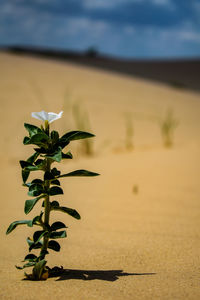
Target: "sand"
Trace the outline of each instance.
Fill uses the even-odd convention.
[[[89,300],[98,299],[163,299],[200,299],[200,187],[199,182],[200,160],[200,139],[199,135],[200,123],[200,94],[134,78],[77,66],[71,64],[1,53],[0,60],[1,145],[0,150],[1,171],[0,176],[1,187],[0,234],[0,299],[71,299]],[[16,269],[27,253],[26,237],[31,235],[34,230],[25,226],[19,227],[9,235],[4,235],[8,226],[13,220],[27,219],[23,211],[24,203],[27,198],[26,190],[21,184],[19,160],[27,158],[32,152],[32,146],[23,146],[22,141],[25,134],[24,122],[40,125],[40,121],[30,118],[30,112],[43,110],[57,112],[64,110],[63,118],[52,124],[52,128],[62,133],[71,130],[79,129],[72,116],[72,105],[79,102],[81,109],[87,111],[90,121],[88,129],[95,134],[93,156],[84,156],[79,147],[79,140],[69,147],[74,153],[74,160],[56,166],[66,172],[83,168],[100,173],[101,176],[93,178],[77,178],[63,179],[62,184],[65,195],[59,198],[62,204],[77,209],[83,218],[79,221],[58,212],[51,215],[51,221],[60,220],[68,225],[68,238],[61,241],[61,253],[51,252],[47,259],[50,267],[61,266],[70,272],[43,282],[23,281],[23,272]],[[173,147],[169,148],[164,147],[159,124],[170,108],[173,112],[173,116],[179,123],[174,133]],[[127,114],[133,122],[134,135],[131,141],[133,145],[132,149],[126,147],[126,124]],[[40,211],[39,203],[30,214],[30,218]]]

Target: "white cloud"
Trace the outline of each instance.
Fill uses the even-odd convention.
[[[140,2],[142,0],[84,0],[83,5],[88,9],[110,9],[114,7],[124,3],[128,3],[138,1]]]
[[[200,12],[200,2],[196,0],[197,1],[195,1],[192,3],[195,10],[199,10],[197,11]]]
[[[191,41],[195,42],[200,43],[200,34],[199,32],[187,31],[183,31],[185,32],[180,32],[179,38],[183,40],[184,41]]]
[[[16,18],[20,16],[24,17],[25,16],[30,14],[34,11],[29,7],[23,6],[24,5],[19,5],[18,1],[14,2],[7,3],[9,2],[4,2],[0,3],[0,17],[9,17]]]
[[[152,4],[157,6],[164,7],[169,10],[174,11],[176,8],[176,6],[173,0],[149,0]]]
[[[124,28],[124,33],[128,35],[134,35],[136,33],[136,29],[135,26],[127,25],[125,25]]]
[[[134,3],[149,3],[153,5],[160,6],[165,6],[169,8],[174,8],[175,6],[173,2],[173,0],[84,0],[83,4],[85,8],[90,9],[111,9],[115,7],[120,5],[124,5]]]
[[[9,44],[29,44],[62,48],[83,50],[94,44],[101,52],[117,55],[144,57],[174,55],[177,53],[186,53],[188,49],[196,53],[200,47],[200,34],[198,28],[192,22],[186,22],[173,27],[164,28],[153,26],[143,26],[128,24],[122,24],[116,25],[109,21],[97,20],[86,17],[67,17],[63,14],[55,14],[33,9],[34,8],[18,5],[20,1],[16,2],[4,2],[4,6],[0,1],[0,41]],[[150,1],[156,5],[166,6],[174,2],[166,0],[97,0],[86,0],[84,1],[91,4],[98,1],[98,5],[114,5],[114,3],[127,3],[131,1]],[[45,0],[36,0],[39,1],[47,1]]]
[[[105,34],[105,32],[109,30],[110,26],[109,24],[103,21],[93,20],[86,18],[82,17],[82,18],[75,17],[71,17],[67,19],[63,19],[62,26],[57,27],[57,33],[64,36],[64,35],[68,35],[75,36],[82,34],[87,34],[88,36],[92,36],[96,38],[97,38],[101,35]]]
[[[172,4],[171,0],[150,0],[151,3],[157,5],[172,5]]]

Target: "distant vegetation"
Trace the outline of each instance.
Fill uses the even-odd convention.
[[[66,90],[63,103],[63,110],[67,116],[67,122],[64,123],[65,128],[66,128],[70,129],[75,126],[76,130],[84,131],[90,131],[91,129],[91,125],[88,111],[83,102],[80,100],[75,99],[72,94],[69,90]],[[90,141],[82,140],[79,144],[78,151],[80,155],[89,156],[90,156],[94,155],[93,142],[94,141]]]
[[[90,47],[86,50],[85,55],[92,58],[93,58],[98,56],[99,54],[98,50],[94,47]]]
[[[183,89],[187,88],[186,84],[182,83],[182,82],[174,80],[170,80],[172,81],[169,81],[169,85],[175,88],[179,89]]]
[[[125,115],[125,130],[126,128],[125,143],[126,149],[130,151],[131,149],[132,151],[134,147],[133,140],[134,133],[133,122],[133,118],[132,114],[127,112]]]
[[[87,131],[90,130],[91,126],[90,125],[89,115],[87,111],[79,102],[75,102],[73,105],[72,110],[73,115],[76,128],[79,130],[83,131]],[[93,142],[90,140],[85,139],[81,141],[83,143],[80,143],[80,152],[85,155],[87,156],[91,156],[94,154],[93,147]]]
[[[172,146],[174,142],[174,132],[177,126],[178,126],[178,122],[176,119],[173,114],[173,110],[171,109],[169,109],[166,113],[165,117],[160,122],[161,134],[163,139],[163,143],[165,147],[172,147]]]

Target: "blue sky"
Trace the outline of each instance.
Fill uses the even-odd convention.
[[[200,0],[81,0],[0,0],[0,45],[31,45],[64,49],[84,50],[92,46],[96,48],[102,53],[127,58],[149,58],[172,57],[195,57],[200,56]]]

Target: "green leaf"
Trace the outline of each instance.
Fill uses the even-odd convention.
[[[72,131],[68,133],[63,136],[62,138],[66,139],[66,138],[70,141],[82,139],[94,137],[96,135],[87,132],[81,131]]]
[[[12,232],[18,225],[22,225],[26,224],[27,226],[32,227],[32,220],[21,220],[19,221],[15,221],[10,224],[6,232],[6,234],[8,234]]]
[[[33,164],[39,155],[39,153],[35,152],[34,154],[27,159],[28,160],[26,161],[30,163]]]
[[[32,137],[31,136],[30,143],[32,144],[41,145],[46,144],[47,141],[49,141],[49,136],[43,132],[41,133],[39,133],[35,135]]]
[[[40,216],[37,216],[35,217],[31,220],[25,220],[15,221],[10,224],[7,230],[6,234],[8,234],[14,230],[18,225],[24,225],[24,224],[28,226],[28,227],[32,227],[34,225],[39,225],[43,214],[43,212],[41,212]]]
[[[51,209],[53,209],[55,207],[59,207],[59,202],[57,201],[52,201],[51,204]]]
[[[68,145],[70,141],[82,139],[94,137],[94,135],[90,133],[82,131],[73,131],[69,132],[62,136],[59,141],[60,146],[63,148],[67,145]]]
[[[24,186],[29,188],[31,185],[31,183],[23,183],[23,187]]]
[[[58,231],[60,232],[54,231],[50,233],[50,238],[55,239],[68,237],[67,236],[65,229],[64,231]]]
[[[55,206],[51,208],[53,210],[60,211],[68,214],[73,217],[77,219],[80,219],[81,218],[79,214],[76,210],[66,207],[60,206]]]
[[[36,263],[37,262],[31,261],[23,265],[23,267],[15,266],[16,268],[21,270],[27,267],[31,267],[35,265]]]
[[[60,184],[59,180],[52,180],[51,183],[52,185],[56,185],[60,186]]]
[[[62,149],[60,146],[59,149],[52,155],[47,155],[45,156],[53,161],[60,162],[62,159]]]
[[[22,169],[23,169],[29,166],[33,166],[32,163],[31,163],[27,161],[20,160],[19,162]]]
[[[96,176],[100,175],[100,174],[85,170],[81,169],[82,170],[77,170],[66,174],[60,175],[59,174],[58,178],[64,177],[79,176]]]
[[[61,251],[60,250],[60,246],[59,243],[53,240],[52,240],[48,242],[48,248],[53,250],[57,252]]]
[[[41,195],[44,191],[43,185],[36,183],[34,183],[30,185],[28,195],[31,196],[37,196]]]
[[[49,191],[49,195],[52,195],[50,196],[55,195],[63,194],[63,190],[59,187],[58,186],[55,186],[51,187]]]
[[[30,138],[26,136],[25,136],[23,140],[23,144],[25,145],[29,144],[30,140]]]
[[[37,216],[32,219],[32,226],[35,225],[37,225],[42,226],[41,222],[42,224],[42,218],[43,212],[41,212],[40,215]]]
[[[50,229],[51,231],[55,231],[59,229],[66,228],[67,228],[65,224],[61,222],[57,221],[58,222],[54,222],[51,226]]]
[[[50,180],[55,179],[55,176],[51,173],[53,172],[46,171],[44,174],[44,180]]]
[[[29,133],[30,138],[31,137],[35,135],[35,134],[42,133],[42,130],[38,127],[37,126],[25,123],[24,126]]]
[[[42,230],[40,231],[36,231],[33,235],[33,240],[36,245],[42,238],[44,236],[49,232],[47,231]]]
[[[32,271],[33,272],[33,276],[35,280],[40,280],[42,276],[45,266],[47,262],[47,261],[43,259],[44,260],[42,260],[35,264],[35,265]]]
[[[36,166],[41,170],[45,170],[46,166],[47,163],[45,159],[44,160],[40,159],[38,159],[35,163]]]
[[[45,148],[41,146],[41,148],[34,148],[35,151],[39,154],[46,154],[48,151],[48,149],[45,149]]]
[[[72,153],[70,151],[66,153],[66,154],[62,152],[62,158],[65,159],[72,159],[73,157]]]
[[[29,170],[22,170],[22,177],[24,184],[26,182],[29,176],[30,172]]]
[[[26,165],[25,170],[30,172],[33,171],[37,171],[41,169],[37,166],[31,165],[33,166],[30,165],[28,166],[27,167]]]
[[[52,175],[53,173],[54,178],[55,176],[59,176],[60,175],[60,171],[58,170],[56,169],[58,168],[53,168],[51,171]]]
[[[46,164],[45,158],[44,160],[42,159],[37,159],[35,162],[36,167],[37,166],[41,166],[39,165],[44,164],[42,165]]]
[[[33,250],[34,249],[41,249],[42,245],[42,243],[40,242],[36,243],[34,243],[29,247],[29,251]]]
[[[33,208],[38,201],[39,200],[44,197],[45,197],[45,195],[41,195],[41,196],[34,198],[35,199],[26,200],[24,210],[25,214],[28,214]]]
[[[25,166],[24,170],[27,171],[31,172],[32,171],[44,170],[46,166],[46,161],[41,159],[38,159],[35,163],[35,165],[30,165],[32,164]]]
[[[33,243],[34,244],[33,240],[31,240],[28,236],[27,241],[27,242],[30,247]]]
[[[45,160],[42,160],[40,159],[36,161],[34,166],[32,163],[31,163],[27,161],[20,160],[20,162],[21,168],[27,171],[31,171],[38,170],[41,168],[43,168],[44,164],[46,163]]]
[[[38,184],[43,185],[45,183],[40,179],[36,179],[32,180],[31,184],[37,183]]]
[[[57,131],[52,131],[51,133],[51,137],[53,144],[57,143],[59,140],[59,135]]]
[[[42,246],[42,242],[35,243],[29,238],[27,238],[27,242],[29,245],[29,251],[31,251],[33,249],[40,249]]]
[[[29,261],[35,261],[37,258],[37,256],[33,254],[29,254],[25,256],[27,257],[24,258],[24,261],[28,260]]]
[[[46,148],[47,144],[49,141],[49,136],[43,132],[39,133],[38,133],[34,135],[30,138],[25,137],[23,143],[26,145],[32,144]]]

